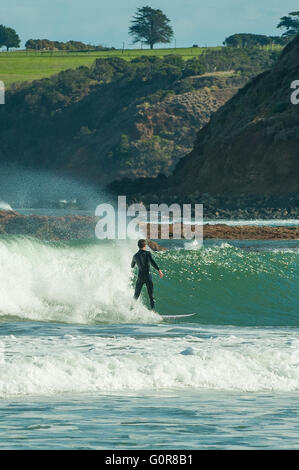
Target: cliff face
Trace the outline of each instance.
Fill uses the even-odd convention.
[[[292,82],[299,79],[299,35],[287,46],[272,69],[257,76],[212,116],[210,123],[201,130],[197,136],[192,152],[179,162],[173,176],[169,181],[169,186],[183,194],[191,194],[196,192],[219,193],[275,194],[276,193],[299,192],[299,105],[292,104],[290,98],[292,91],[290,87]]]

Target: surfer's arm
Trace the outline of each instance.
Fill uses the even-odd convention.
[[[134,268],[136,264],[135,257],[136,256],[134,256],[131,263],[131,268]]]
[[[151,253],[149,251],[149,258],[152,265],[159,273],[161,279],[163,276],[163,274],[159,267],[155,261],[152,257]]]
[[[158,271],[160,271],[160,269],[155,261],[152,257],[151,253],[149,252],[148,251],[149,255],[149,259],[152,266]]]

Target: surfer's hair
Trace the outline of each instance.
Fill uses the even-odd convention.
[[[138,242],[138,247],[141,249],[145,247],[146,245],[146,240],[144,239],[140,239]]]

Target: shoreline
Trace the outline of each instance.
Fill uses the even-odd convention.
[[[299,226],[273,226],[263,225],[259,226],[255,225],[229,225],[221,223],[215,224],[203,223],[203,239],[246,240],[299,240]],[[175,230],[180,231],[183,239],[183,224],[169,224],[169,229],[170,239],[174,239],[173,235]],[[155,224],[140,224],[141,228],[143,228],[149,239],[150,237],[150,228]],[[158,239],[161,239],[161,224],[156,224],[156,229],[158,228]],[[191,224],[191,230],[194,231],[195,226]]]
[[[95,234],[95,228],[99,218],[92,216],[75,215],[65,216],[41,216],[35,215],[25,216],[12,211],[0,211],[0,235],[15,235],[32,236],[45,241],[61,241],[91,239],[96,239]],[[244,240],[299,240],[299,226],[229,225],[223,223],[215,224],[203,223],[203,239]],[[150,227],[156,228],[158,235],[153,237],[154,240],[164,240],[161,236],[161,227],[167,227],[167,224],[158,224],[154,227],[148,223],[140,223],[139,225],[149,240],[151,248],[155,251],[164,250],[158,243],[150,240]],[[174,230],[180,230],[181,235],[183,232],[183,224],[169,224],[169,239],[174,239]],[[191,230],[193,231],[195,226],[191,224]]]

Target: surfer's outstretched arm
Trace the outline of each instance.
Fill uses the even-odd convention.
[[[151,263],[151,264],[159,273],[161,279],[163,276],[163,274],[159,267],[153,258],[150,252],[148,252],[149,254],[149,259]]]
[[[160,269],[155,261],[152,256],[150,252],[148,252],[149,259],[152,266],[158,271],[160,270]]]

